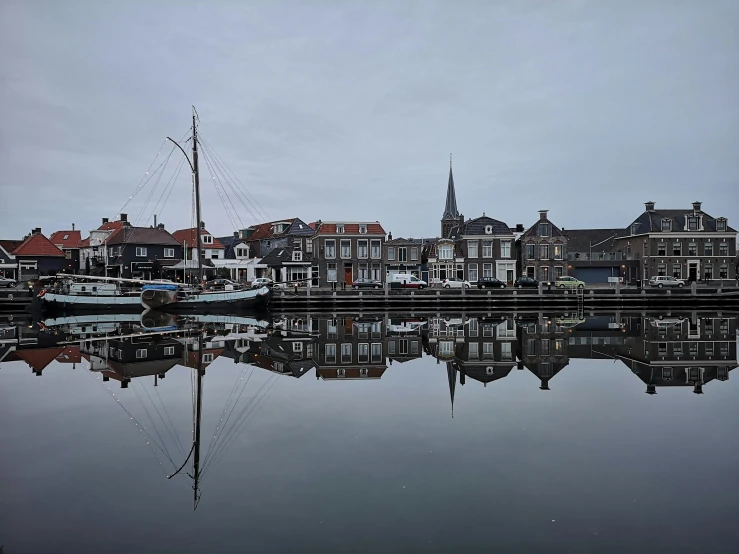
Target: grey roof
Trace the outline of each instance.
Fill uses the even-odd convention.
[[[684,209],[672,209],[645,211],[631,223],[638,225],[637,234],[646,233],[661,232],[661,223],[663,219],[668,219],[672,221],[672,232],[685,229],[686,223],[686,216],[694,214],[692,208]],[[716,232],[716,219],[704,212],[699,212],[703,217],[703,225],[704,231],[711,232]],[[727,225],[727,232],[736,232],[736,231]]]
[[[284,234],[288,235],[297,236],[311,236],[315,234],[315,230],[306,223],[299,218],[295,218],[291,225],[287,229]]]
[[[149,245],[182,246],[170,233],[165,230],[157,228],[139,227],[124,227],[118,231],[113,233],[112,237],[108,239],[107,245],[130,244],[137,245],[142,244]]]
[[[445,207],[442,219],[444,220],[453,219],[455,220],[460,216],[457,207],[456,196],[453,177],[452,168],[450,163],[449,177],[447,190]]]
[[[541,218],[525,231],[521,237],[522,238],[531,237],[535,237],[539,236],[539,223],[548,223],[551,227],[550,237],[555,237],[562,236],[562,230],[558,227],[547,218],[543,220]]]
[[[569,252],[589,252],[593,243],[593,252],[611,252],[615,250],[615,242],[617,238],[626,234],[625,229],[567,229],[562,233],[567,240],[567,248]]]
[[[293,247],[277,247],[270,251],[267,255],[262,258],[261,263],[271,267],[277,267],[283,265],[284,262],[291,262],[293,254]],[[312,254],[310,253],[303,252],[303,262],[310,262],[312,259]]]
[[[231,235],[224,237],[217,237],[217,240],[225,247],[224,256],[227,259],[236,259],[235,248],[237,246],[240,244],[245,244],[246,240],[236,236]]]
[[[492,234],[501,235],[513,235],[509,226],[505,223],[484,215],[474,219],[470,219],[465,222],[460,233],[458,228],[453,231],[453,235],[483,235],[488,234],[484,231],[488,225],[492,226]]]
[[[414,245],[421,246],[431,241],[438,240],[436,239],[426,239],[418,238],[420,239],[398,237],[391,240],[386,241],[385,244],[390,245],[402,244],[405,245]]]

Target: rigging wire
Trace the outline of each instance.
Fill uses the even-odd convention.
[[[211,177],[213,181],[214,186],[218,194],[225,211],[234,229],[237,229],[236,223],[229,208],[227,203],[224,199],[225,190],[222,191],[222,183],[219,188],[219,183],[214,174],[207,155],[206,155],[204,150],[203,153],[203,158],[206,162],[206,165],[211,173]],[[244,228],[244,226],[235,210],[233,210],[236,216],[241,224],[241,228]],[[226,198],[230,201],[230,198]]]
[[[157,213],[161,214],[165,207],[181,171],[186,161],[184,157],[183,157],[178,164],[169,180],[165,185],[159,198],[147,220]]]
[[[184,448],[178,437],[174,428],[170,429],[161,412],[159,408],[150,395],[144,382],[142,380],[141,387],[151,403],[153,408],[156,412],[170,437],[175,444],[180,450],[182,455],[184,455]],[[162,402],[162,407],[166,413],[166,407]],[[158,389],[157,392],[158,395]]]
[[[154,430],[154,432],[159,439],[162,446],[162,450],[171,463],[175,468],[175,464],[166,446],[165,442],[153,420],[148,409],[142,400],[135,387],[133,386],[135,382],[131,381],[131,389],[141,405]]]

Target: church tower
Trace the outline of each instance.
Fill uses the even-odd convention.
[[[459,213],[457,207],[456,195],[455,190],[452,169],[452,164],[451,153],[450,155],[450,167],[446,199],[445,207],[441,221],[441,238],[449,238],[451,231],[459,222]]]

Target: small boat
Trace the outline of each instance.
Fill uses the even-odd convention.
[[[140,305],[141,285],[152,282],[138,280],[104,277],[93,277],[85,275],[58,274],[57,280],[38,291],[36,297],[41,304],[43,312],[60,311],[95,311],[115,309],[120,310],[140,311]]]

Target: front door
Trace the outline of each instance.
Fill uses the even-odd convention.
[[[352,267],[350,266],[345,266],[344,270],[345,274],[344,277],[344,281],[347,285],[351,285],[353,281],[352,276]]]
[[[690,282],[697,281],[698,277],[698,268],[697,264],[692,264],[692,262],[689,266],[689,273],[688,278]]]
[[[507,269],[507,283],[509,284],[513,284],[514,280],[514,273],[513,269]]]

